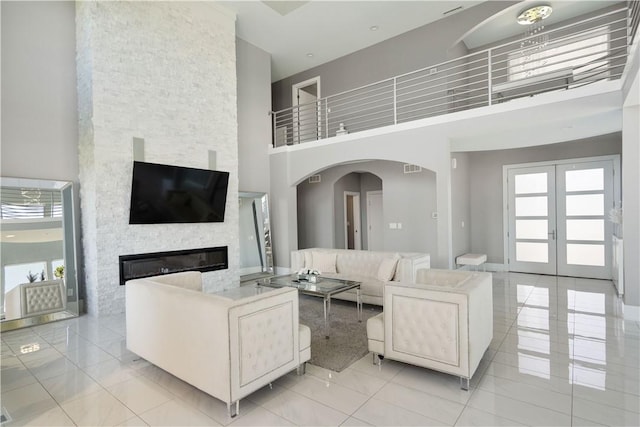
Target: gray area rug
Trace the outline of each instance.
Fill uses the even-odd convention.
[[[366,320],[382,311],[382,307],[364,304],[362,322],[358,322],[355,302],[332,300],[329,318],[329,339],[325,339],[325,332],[323,312],[323,298],[305,295],[299,295],[299,309],[300,323],[307,325],[311,330],[311,355],[310,364],[329,369],[336,372],[340,372],[367,354]]]

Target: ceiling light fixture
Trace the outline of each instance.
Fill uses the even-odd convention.
[[[544,25],[542,25],[542,21],[550,16],[553,10],[551,6],[543,4],[531,7],[522,11],[517,17],[517,23],[521,25],[526,25],[527,27],[524,33],[521,45],[523,55],[529,55],[534,51],[541,50],[547,46],[549,39],[547,34],[540,34],[544,29]]]
[[[518,24],[523,25],[530,25],[536,23],[545,19],[549,17],[554,9],[549,5],[539,5],[527,9],[523,11],[518,15],[517,20]]]
[[[312,53],[307,53],[306,56],[310,58],[314,57],[314,54]]]
[[[374,25],[369,28],[371,32],[372,31],[376,31],[380,28],[376,25]]]

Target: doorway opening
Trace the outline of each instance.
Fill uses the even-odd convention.
[[[320,104],[319,100],[321,96],[320,87],[320,76],[292,85],[293,126],[293,135],[292,144],[298,144],[304,142],[318,140],[321,136],[321,117]]]
[[[360,193],[348,191],[344,191],[344,213],[345,235],[345,248],[358,250],[362,249],[361,224]]]

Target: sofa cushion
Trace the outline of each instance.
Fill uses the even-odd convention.
[[[305,251],[304,253],[303,251],[304,257],[304,268],[309,269],[313,269],[313,262],[312,253],[307,251]]]
[[[390,258],[384,258],[380,264],[377,272],[377,276],[378,280],[384,281],[388,281],[392,280],[395,274],[397,264],[400,258],[400,257],[397,253],[394,257]]]
[[[454,288],[459,287],[472,277],[472,273],[465,271],[456,271],[437,269],[419,269],[416,275],[416,283],[422,284],[442,286]]]
[[[337,255],[336,253],[318,252],[312,252],[312,262],[313,264],[312,269],[318,270],[322,273],[336,273],[336,261]]]

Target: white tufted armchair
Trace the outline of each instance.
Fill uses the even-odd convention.
[[[390,359],[460,376],[462,389],[468,390],[469,383],[493,337],[492,284],[492,273],[483,273],[430,269],[422,269],[417,272],[416,284],[400,283],[386,283],[384,294],[384,312],[369,319],[367,323],[368,349],[373,353],[375,364],[379,361],[378,354]]]
[[[5,300],[5,313],[6,319],[14,319],[45,314],[61,311],[66,308],[66,301],[65,288],[63,280],[53,280],[49,281],[43,281],[21,284],[7,292]]]

